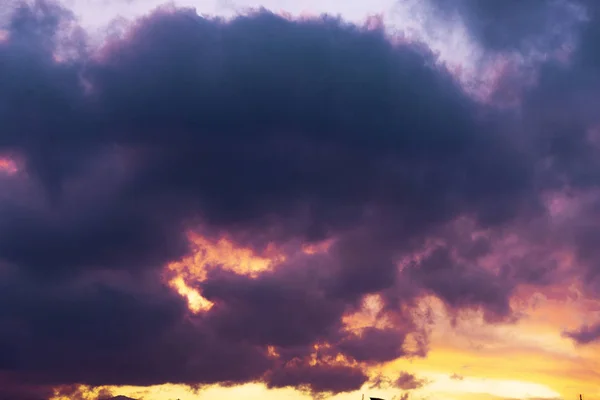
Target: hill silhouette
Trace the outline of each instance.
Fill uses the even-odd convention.
[[[126,396],[120,395],[106,399],[107,400],[138,400]]]

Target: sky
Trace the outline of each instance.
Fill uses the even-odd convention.
[[[0,7],[0,400],[219,399],[358,400],[362,395],[394,400],[553,400],[600,399],[600,87],[600,3],[594,0],[459,0],[291,1],[183,0],[164,4],[159,0],[7,0]]]

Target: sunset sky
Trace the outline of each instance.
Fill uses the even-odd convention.
[[[183,0],[164,4],[159,0],[0,0],[0,400],[106,400],[118,396],[144,400],[289,399],[359,400],[362,395],[398,400],[555,400],[600,399],[600,0]]]

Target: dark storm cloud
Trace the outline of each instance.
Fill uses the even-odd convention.
[[[456,310],[467,308],[481,308],[484,312],[484,317],[490,321],[510,317],[512,312],[509,302],[511,293],[515,286],[513,282],[505,277],[483,268],[480,268],[476,265],[470,265],[453,259],[448,248],[441,247],[434,250],[418,264],[409,271],[413,279],[442,299],[449,308]]]
[[[592,221],[597,218],[599,201],[597,191],[600,186],[600,166],[598,162],[600,151],[600,120],[595,106],[600,100],[600,60],[597,56],[597,44],[600,37],[600,8],[598,3],[593,1],[583,1],[587,17],[578,30],[578,44],[573,50],[566,65],[551,59],[540,68],[537,85],[526,92],[523,105],[527,128],[531,130],[544,166],[539,168],[539,183],[554,190],[563,190],[571,201],[581,199],[571,218],[562,229],[560,236],[563,242],[571,245],[575,252],[577,266],[585,291],[595,297],[600,295],[598,255],[596,241],[598,230]]]
[[[516,0],[494,1],[468,0],[430,0],[436,10],[441,11],[443,17],[448,18],[456,14],[463,20],[472,35],[486,47],[495,50],[531,50],[532,47],[542,51],[546,51],[558,48],[565,44],[565,39],[577,28],[579,23],[585,19],[585,9],[580,1],[562,0],[538,0],[522,1]]]
[[[159,284],[133,280],[120,279],[118,284],[94,284],[72,283],[68,286],[48,288],[32,287],[27,291],[24,285],[14,281],[8,281],[2,293],[2,309],[0,313],[3,322],[0,334],[3,343],[11,349],[10,357],[2,368],[15,382],[55,386],[72,383],[93,385],[149,385],[164,382],[198,384],[247,382],[258,379],[274,364],[267,358],[266,349],[249,344],[221,339],[214,329],[201,318],[189,318],[184,301],[170,290]]]
[[[68,184],[83,180],[89,163],[115,148],[123,149],[135,173],[109,199],[95,205],[90,198],[57,214],[56,206],[37,215],[16,205],[0,229],[0,256],[36,271],[94,267],[119,268],[123,262],[134,266],[160,263],[185,251],[178,240],[182,220],[194,216],[220,229],[251,230],[260,238],[267,225],[279,241],[296,234],[311,240],[321,239],[368,219],[415,231],[468,210],[487,223],[503,221],[517,211],[531,171],[509,144],[493,133],[481,135],[482,123],[473,116],[479,111],[446,72],[435,67],[432,55],[418,47],[395,48],[377,31],[367,32],[331,19],[298,23],[265,13],[240,18],[228,24],[200,18],[190,11],[160,12],[142,21],[125,39],[109,44],[95,59],[56,64],[45,50],[30,54],[29,42],[37,45],[42,38],[21,34],[22,26],[41,25],[48,36],[59,30],[62,10],[40,6],[39,12],[20,11],[9,41],[1,46],[11,61],[5,65],[10,90],[3,92],[8,130],[3,146],[24,156],[29,170],[56,196],[68,203]],[[390,271],[390,259],[382,261],[382,270]],[[383,275],[372,274],[367,279],[383,279]]]
[[[117,209],[105,204],[72,208],[68,206],[59,208],[40,210],[17,204],[7,204],[0,213],[2,217],[0,224],[0,251],[5,261],[30,269],[46,278],[59,276],[87,268],[128,269],[142,269],[162,266],[165,262],[179,257],[187,252],[187,246],[183,232],[177,225],[167,224],[160,220],[165,216],[154,215],[146,212],[138,205],[121,202]]]
[[[268,377],[267,387],[293,387],[303,389],[307,389],[312,392],[328,392],[335,393],[351,391],[360,389],[367,380],[365,373],[358,368],[348,367],[350,366],[322,365],[311,366],[306,364],[296,365],[292,364],[283,368],[279,368],[273,371]]]
[[[309,346],[317,340],[330,337],[341,328],[339,319],[348,306],[342,301],[329,297],[324,285],[327,279],[319,275],[318,268],[327,268],[327,264],[301,265],[307,268],[297,271],[282,267],[273,273],[264,273],[255,279],[229,272],[221,272],[210,274],[207,280],[201,284],[202,291],[208,300],[217,304],[206,316],[218,330],[220,335],[236,340],[245,340],[262,345],[268,344],[285,347],[296,346]]]
[[[570,201],[579,205],[572,211],[568,221],[563,221],[559,231],[552,233],[559,240],[556,245],[570,247],[575,256],[575,264],[569,273],[580,281],[586,295],[596,298],[600,297],[600,273],[597,246],[598,230],[594,223],[598,215],[598,189],[600,185],[600,166],[598,162],[600,151],[600,122],[597,111],[597,105],[600,100],[600,60],[598,56],[597,45],[600,35],[600,7],[597,1],[559,1],[503,2],[459,2],[466,9],[467,25],[490,51],[501,51],[536,40],[544,43],[543,51],[548,55],[557,48],[562,54],[558,59],[550,56],[540,65],[536,75],[536,83],[523,93],[521,114],[523,130],[530,134],[529,141],[538,160],[537,185],[545,190],[565,193]],[[564,334],[578,343],[587,344],[598,338],[596,326],[583,326],[578,329]],[[556,31],[567,45],[562,47],[542,32],[547,28],[546,23],[558,17],[565,21],[556,25]],[[520,278],[548,281],[548,270],[540,275],[540,269],[526,274]],[[566,12],[567,8],[577,13],[562,17],[555,13],[561,9]],[[492,9],[496,7],[506,8],[504,12]],[[505,38],[504,43],[493,38]]]
[[[284,375],[303,372],[297,367],[308,368],[305,364],[313,351],[313,343],[326,343],[330,346],[317,351],[316,355],[324,360],[341,354],[352,361],[369,364],[386,362],[414,353],[408,350],[405,343],[407,334],[414,331],[415,327],[409,318],[391,328],[379,329],[372,327],[366,328],[358,334],[344,331],[340,318],[355,307],[343,296],[339,296],[335,282],[336,276],[326,271],[332,267],[329,263],[306,257],[311,263],[307,264],[297,260],[295,265],[282,264],[273,272],[266,272],[255,278],[218,270],[211,272],[206,280],[200,284],[203,294],[216,305],[204,316],[220,337],[235,341],[244,341],[263,346],[272,345],[280,355],[279,361],[285,363],[287,368],[295,367]],[[339,372],[348,371],[355,375],[354,370],[334,369]]]
[[[93,93],[83,100],[76,95],[65,99],[64,108],[72,113],[85,108],[74,116],[44,109],[35,103],[21,108],[36,115],[43,110],[59,121],[43,121],[41,136],[52,136],[53,146],[74,151],[110,143],[140,150],[139,174],[124,195],[153,199],[160,195],[202,211],[203,217],[219,224],[254,223],[268,213],[284,216],[307,209],[307,221],[301,233],[321,237],[331,230],[349,223],[349,215],[363,215],[365,205],[374,200],[394,208],[399,217],[436,220],[450,217],[458,209],[471,206],[482,208],[485,201],[503,193],[516,193],[526,185],[527,170],[516,159],[509,171],[502,161],[513,153],[497,136],[479,134],[479,125],[473,116],[476,106],[463,94],[448,74],[434,68],[433,57],[417,47],[393,48],[378,31],[366,32],[333,20],[291,22],[267,13],[241,18],[229,24],[201,19],[190,11],[162,12],[142,22],[128,37],[105,50],[101,62],[89,64],[83,73]],[[26,153],[35,171],[48,159],[51,164],[63,158],[32,152]],[[46,91],[50,99],[62,95],[57,83]],[[60,80],[35,74],[47,86]],[[68,75],[74,87],[80,75]],[[56,170],[57,176],[71,172]],[[427,215],[436,209],[440,215]]]
[[[538,152],[539,185],[560,189],[566,186],[585,187],[596,186],[600,180],[600,167],[597,160],[598,144],[597,138],[590,134],[590,129],[598,126],[599,121],[595,105],[600,84],[600,59],[597,55],[596,45],[600,35],[600,6],[596,0],[569,0],[495,1],[461,0],[457,1],[431,0],[436,9],[446,12],[458,11],[474,38],[480,41],[486,54],[495,55],[501,54],[508,55],[516,53],[526,64],[530,56],[539,60],[527,67],[535,70],[533,86],[516,78],[522,88],[526,88],[520,101],[522,107],[520,111],[521,129],[527,133],[530,146]],[[526,49],[522,46],[534,47]]]
[[[360,336],[356,335],[352,335],[342,340],[338,345],[340,350],[354,359],[363,362],[371,362],[380,363],[394,360],[407,354],[408,353],[404,346],[406,337],[406,334],[399,329],[378,329],[370,327],[361,332]]]
[[[2,383],[2,387],[0,387],[0,399],[13,400],[46,400],[52,396],[54,392],[51,387],[44,387],[32,385],[23,385],[15,384],[10,380],[0,378],[0,383]]]
[[[0,372],[15,389],[79,384],[98,385],[181,383],[193,385],[263,382],[272,387],[298,387],[313,392],[342,392],[360,388],[367,380],[365,367],[401,357],[426,354],[427,337],[417,336],[419,351],[409,350],[405,340],[422,329],[407,309],[423,293],[437,296],[451,309],[478,308],[495,321],[511,316],[509,301],[517,282],[535,279],[491,273],[474,262],[491,250],[485,239],[460,247],[461,262],[450,257],[450,249],[441,249],[419,265],[398,273],[398,260],[423,246],[428,236],[460,217],[470,218],[478,228],[492,230],[541,212],[535,179],[537,157],[517,146],[524,140],[497,130],[495,113],[470,99],[429,51],[419,44],[392,45],[380,30],[366,30],[329,17],[293,22],[263,11],[225,22],[200,17],[189,9],[163,9],[137,21],[128,33],[91,52],[68,10],[41,0],[17,9],[7,27],[8,39],[0,43],[0,154],[13,154],[24,168],[4,183],[0,209]],[[269,242],[280,244],[336,239],[327,254],[293,254],[270,271],[250,277],[212,266],[204,282],[188,281],[215,304],[211,310],[191,316],[181,298],[161,282],[160,267],[187,254],[186,229],[215,237],[224,234],[259,251]],[[365,294],[382,293],[386,312],[395,323],[394,328],[366,328],[360,334],[344,329],[341,317],[358,309]],[[348,364],[335,360],[341,354]]]

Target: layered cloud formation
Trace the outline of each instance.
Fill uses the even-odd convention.
[[[576,285],[585,298],[600,299],[600,211],[599,118],[600,60],[593,48],[600,36],[597,2],[504,2],[506,10],[484,9],[479,2],[430,2],[439,15],[458,12],[489,54],[520,54],[520,66],[502,74],[487,103],[474,100],[447,67],[423,44],[389,36],[380,25],[355,26],[330,16],[298,20],[258,11],[228,21],[201,17],[189,9],[161,8],[94,48],[67,8],[42,0],[15,6],[5,22],[0,49],[0,271],[0,397],[31,399],[50,397],[57,388],[74,385],[235,384],[263,381],[267,386],[335,393],[358,389],[373,379],[368,368],[402,357],[426,357],[431,319],[421,300],[435,296],[455,319],[465,310],[480,312],[488,323],[509,323],[524,315],[518,305],[523,286],[540,291],[556,285]],[[597,320],[563,334],[584,345],[600,338]],[[408,391],[426,383],[407,373],[393,384]],[[508,109],[497,101],[510,89],[519,100]]]

